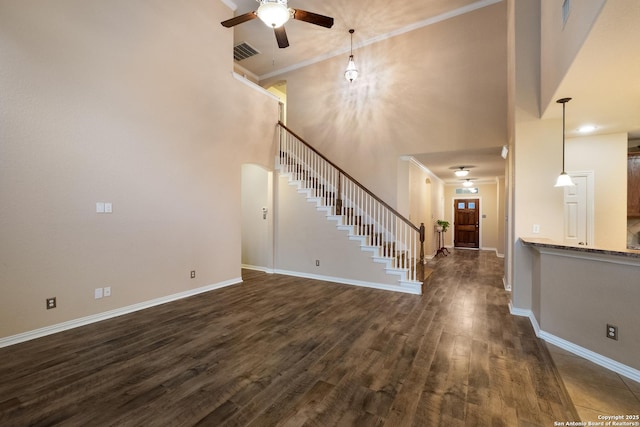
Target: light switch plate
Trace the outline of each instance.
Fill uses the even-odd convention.
[[[112,207],[112,203],[110,202],[105,202],[104,205],[104,212],[107,213],[112,213],[113,211]]]
[[[101,288],[95,288],[94,293],[94,298],[97,299],[101,299],[103,296],[103,289]]]
[[[110,286],[108,287],[104,287],[103,290],[103,296],[106,297],[110,297],[111,295],[111,288]]]
[[[104,213],[105,211],[105,203],[103,202],[96,202],[96,213]]]

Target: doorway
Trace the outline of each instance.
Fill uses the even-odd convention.
[[[594,177],[592,171],[570,173],[571,178],[575,185],[568,187],[564,187],[564,233],[563,240],[565,244],[571,245],[592,246],[594,242],[593,205],[593,181]]]
[[[241,262],[243,268],[269,272],[273,272],[274,264],[273,243],[274,239],[273,232],[273,172],[254,164],[243,164],[241,174],[242,231],[241,242]]]
[[[469,248],[479,248],[479,214],[480,210],[479,203],[479,199],[454,199],[454,247]]]

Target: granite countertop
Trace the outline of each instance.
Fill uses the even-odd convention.
[[[605,255],[619,256],[631,258],[640,258],[640,250],[629,249],[619,250],[606,249],[583,246],[578,246],[562,244],[546,238],[524,237],[520,237],[520,240],[525,244],[538,247],[573,251]]]

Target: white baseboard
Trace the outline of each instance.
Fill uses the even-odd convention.
[[[515,308],[509,302],[509,307],[511,314],[518,316],[528,317],[533,327],[537,337],[549,343],[594,363],[637,382],[640,382],[640,370],[638,370],[609,358],[554,335],[540,329],[539,325],[532,311]]]
[[[640,383],[640,370],[628,366],[602,355],[553,335],[543,331],[541,331],[539,337],[547,342],[583,358],[635,381]]]
[[[268,274],[272,274],[274,273],[274,269],[266,267],[261,266],[257,266],[245,264],[242,264],[240,268],[245,269],[251,270],[264,272]]]
[[[239,277],[222,282],[162,297],[109,311],[72,320],[7,337],[0,338],[0,348],[9,346],[49,335],[116,317],[152,307],[185,298],[242,282],[242,279]]]
[[[336,283],[365,287],[383,290],[413,294],[421,294],[421,284],[419,290],[417,286],[397,286],[386,284],[362,281],[351,279],[339,278],[330,276],[326,276],[307,273],[276,269],[274,273],[310,279],[325,281]]]
[[[498,249],[493,247],[482,247],[481,250],[491,251],[495,252],[496,256],[496,257],[500,258],[504,258],[504,254],[499,253]]]

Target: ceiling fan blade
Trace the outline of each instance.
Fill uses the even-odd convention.
[[[225,21],[221,22],[221,24],[225,27],[229,28],[248,21],[257,18],[257,15],[255,11],[252,11],[235,17]]]
[[[306,11],[299,9],[295,9],[293,15],[294,19],[303,21],[307,22],[327,28],[331,28],[333,26],[334,20],[333,18],[311,12]]]
[[[289,46],[288,38],[285,30],[284,26],[280,26],[282,27],[274,28],[274,31],[275,35],[279,48],[285,48]]]

